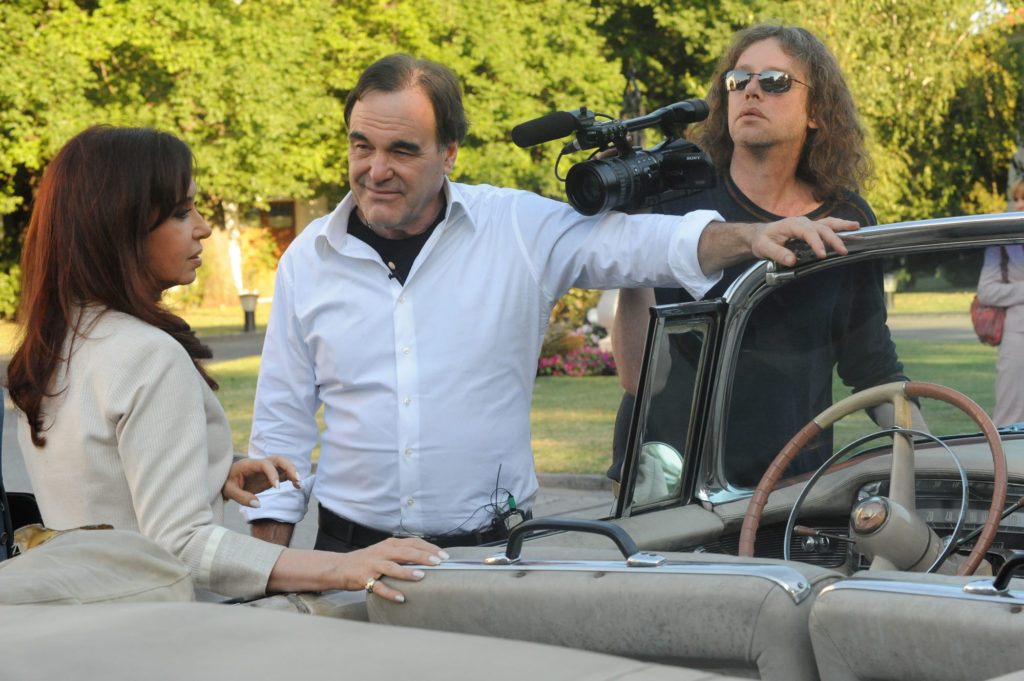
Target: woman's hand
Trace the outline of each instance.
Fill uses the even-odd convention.
[[[424,571],[414,566],[436,566],[450,556],[442,549],[419,538],[391,538],[366,548],[346,553],[310,550],[284,549],[271,572],[267,587],[267,593],[314,591],[337,589],[356,591],[363,590],[385,599],[400,603],[405,601],[405,597],[400,591],[378,580],[385,577],[417,582],[424,577]]]
[[[438,547],[418,538],[390,538],[366,548],[343,554],[348,564],[343,567],[346,581],[344,588],[350,590],[364,589],[370,593],[386,599],[398,602],[405,602],[405,597],[401,592],[378,580],[385,576],[410,581],[417,581],[423,578],[424,571],[406,565],[437,565],[449,557],[447,553]]]
[[[262,459],[246,458],[235,461],[232,465],[222,489],[222,496],[226,499],[232,499],[241,505],[256,508],[261,505],[255,495],[271,487],[277,488],[282,478],[292,481],[293,486],[297,489],[301,488],[300,479],[295,467],[287,458],[280,456],[273,456]]]

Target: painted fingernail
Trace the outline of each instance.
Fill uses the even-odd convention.
[[[273,482],[273,487],[276,489],[280,488],[279,487],[279,481],[275,480]]]
[[[439,557],[435,555],[429,555],[429,560],[432,564],[436,565],[441,563],[442,561],[443,560]]]
[[[412,574],[412,575],[415,579],[419,579],[423,578],[425,575],[424,571],[419,570],[414,570]]]
[[[259,499],[254,498],[249,502],[249,506],[253,508],[260,508],[261,506]]]
[[[397,595],[396,595],[394,600],[397,602],[404,603],[405,599],[404,595],[399,594]]]
[[[446,560],[450,558],[450,556],[446,551],[442,550],[437,554],[441,557],[442,560]]]

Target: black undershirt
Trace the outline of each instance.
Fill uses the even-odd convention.
[[[402,239],[390,239],[380,236],[369,228],[359,217],[355,208],[351,211],[348,223],[348,233],[366,243],[373,248],[390,271],[390,276],[398,280],[403,285],[420,251],[435,229],[445,217],[446,199],[442,196],[442,206],[435,220],[421,233]]]

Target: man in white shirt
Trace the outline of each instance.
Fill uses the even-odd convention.
[[[804,239],[820,257],[828,246],[846,252],[836,232],[856,227],[849,221],[792,219],[766,225],[720,224],[717,212],[701,211],[681,217],[611,214],[583,217],[565,204],[520,190],[458,184],[447,180],[467,128],[457,77],[445,66],[396,54],[369,66],[349,95],[346,107],[351,192],[332,213],[311,223],[295,240],[280,262],[256,396],[249,456],[288,455],[305,477],[311,469],[310,451],[321,437],[321,452],[314,484],[302,485],[321,502],[317,548],[345,551],[393,536],[420,535],[441,546],[475,544],[502,538],[509,514],[529,511],[537,491],[530,440],[529,410],[539,350],[552,306],[570,287],[599,288],[680,284],[699,297],[719,279],[721,268],[752,255],[791,264],[795,256],[782,245],[792,237]],[[287,545],[294,524],[305,515],[308,496],[285,488],[263,498],[262,508],[246,510],[256,536]],[[326,429],[320,436],[315,415],[322,404]]]

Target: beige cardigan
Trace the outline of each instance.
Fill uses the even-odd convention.
[[[85,338],[75,339],[70,363],[57,369],[55,397],[43,401],[46,446],[38,449],[32,444],[25,415],[21,413],[18,431],[19,442],[45,524],[56,530],[103,523],[144,533],[187,564],[198,588],[231,596],[253,597],[264,594],[270,572],[283,548],[222,528],[223,504],[220,492],[233,458],[230,429],[224,411],[180,344],[167,334],[135,317],[92,306],[85,310]]]

